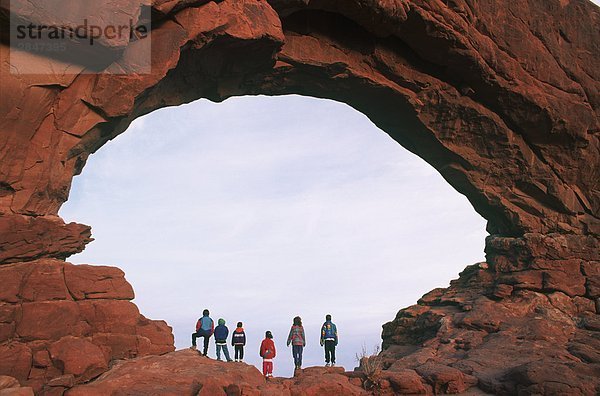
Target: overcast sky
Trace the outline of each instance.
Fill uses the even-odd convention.
[[[350,370],[356,365],[355,356],[364,344],[370,349],[380,344],[381,324],[393,319],[399,309],[414,304],[419,297],[435,287],[445,287],[465,266],[484,260],[485,222],[472,208],[466,198],[454,190],[430,165],[401,147],[363,115],[344,104],[300,96],[266,97],[236,97],[219,104],[203,100],[174,108],[161,109],[135,121],[128,130],[90,158],[81,176],[75,177],[69,201],[59,213],[67,220],[92,225],[94,240],[83,253],[68,259],[72,262],[119,266],[136,290],[135,302],[146,317],[166,320],[174,329],[177,348],[188,347],[195,323],[203,308],[210,308],[213,319],[224,317],[232,331],[237,321],[243,321],[249,338],[246,361],[259,365],[258,347],[266,329],[272,330],[280,353],[275,362],[275,375],[291,375],[294,361],[284,343],[294,315],[302,316],[308,338],[304,366],[325,363],[318,342],[320,326],[326,313],[331,313],[340,330],[339,363]],[[210,354],[214,357],[215,347],[211,341]]]

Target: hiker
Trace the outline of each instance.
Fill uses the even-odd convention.
[[[208,348],[209,344],[209,340],[212,335],[214,331],[214,322],[209,316],[209,310],[205,309],[203,312],[203,317],[199,319],[196,325],[196,332],[192,334],[192,344],[191,349],[196,350],[196,339],[200,337],[204,337],[203,350],[203,355],[207,357]]]
[[[237,327],[232,336],[231,343],[234,348],[235,352],[235,362],[242,362],[244,355],[244,347],[246,343],[246,337],[242,322],[238,322]]]
[[[320,345],[324,347],[325,351],[325,355],[326,367],[335,366],[335,350],[338,343],[338,337],[336,325],[331,321],[331,314],[326,314],[326,320],[323,325],[321,330]]]
[[[223,350],[227,363],[233,361],[230,357],[227,345],[227,339],[229,334],[229,330],[225,325],[225,321],[222,317],[218,321],[218,325],[215,329],[214,332],[216,348],[217,360],[221,362],[221,350]]]
[[[303,349],[306,345],[304,329],[302,325],[301,317],[297,316],[293,320],[293,324],[290,330],[287,342],[288,348],[292,343],[292,352],[294,360],[295,369],[300,369],[302,364],[302,359]]]
[[[266,378],[272,377],[273,367],[273,359],[276,355],[276,351],[271,331],[266,331],[265,338],[262,342],[260,348],[260,355],[263,359],[263,373]]]

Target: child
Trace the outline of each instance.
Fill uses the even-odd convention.
[[[218,321],[218,325],[215,329],[214,333],[216,345],[217,355],[217,360],[221,361],[221,349],[223,350],[225,357],[228,362],[231,362],[232,360],[230,357],[227,346],[227,339],[229,332],[228,328],[225,325],[225,320],[221,318]]]
[[[204,309],[203,313],[203,317],[198,320],[196,326],[196,332],[192,334],[192,344],[191,349],[196,350],[196,339],[200,337],[204,337],[203,348],[203,355],[206,356],[208,351],[210,337],[213,335],[214,329],[214,321],[210,318],[208,309]]]
[[[331,321],[332,318],[330,314],[326,314],[326,320],[322,326],[321,332],[320,343],[321,346],[324,346],[325,350],[325,355],[326,367],[335,366],[336,361],[335,350],[338,343],[338,337],[337,328],[335,324]]]
[[[235,353],[235,362],[242,362],[244,355],[244,347],[246,343],[246,337],[242,322],[238,322],[237,327],[232,336],[231,342],[234,347]]]
[[[302,359],[303,349],[306,345],[305,335],[301,320],[302,319],[298,316],[293,319],[293,325],[291,328],[287,341],[287,346],[292,345],[292,352],[294,360],[295,365],[295,369],[300,369],[302,365]]]
[[[263,359],[263,372],[264,376],[268,378],[274,376],[272,375],[273,369],[273,363],[272,359],[276,357],[276,351],[271,331],[266,331],[265,335],[265,339],[262,341],[260,349],[260,355]]]

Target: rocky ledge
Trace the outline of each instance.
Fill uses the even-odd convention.
[[[307,368],[293,378],[274,378],[266,380],[256,367],[245,363],[221,362],[201,356],[195,351],[186,349],[159,356],[151,356],[119,362],[108,372],[89,384],[77,386],[66,392],[67,396],[95,396],[135,394],[145,395],[160,394],[211,396],[228,395],[361,395],[366,393],[360,386],[360,380],[352,379],[345,375],[343,368]]]
[[[24,386],[33,388],[39,394],[61,394],[66,389],[94,378],[107,370],[112,362],[116,360],[174,351],[172,329],[163,321],[155,321],[145,318],[131,301],[134,297],[133,289],[125,279],[122,271],[116,268],[100,266],[74,265],[56,259],[44,259],[30,262],[0,266],[0,277],[2,284],[0,291],[0,373],[13,377]]]

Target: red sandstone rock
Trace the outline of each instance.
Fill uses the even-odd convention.
[[[22,316],[17,324],[16,333],[23,339],[30,341],[42,339],[43,340],[59,339],[65,336],[70,335],[80,336],[89,333],[90,327],[88,323],[82,318],[78,304],[72,301],[42,301],[22,304]]]
[[[317,367],[310,367],[304,369],[293,378],[287,385],[290,389],[291,395],[320,395],[329,394],[333,395],[337,394],[344,395],[362,395],[367,393],[361,388],[351,383],[348,377],[344,375],[344,369],[340,367],[331,368]]]
[[[394,371],[388,370],[383,373],[390,383],[394,391],[398,394],[431,394],[432,391],[431,387],[425,384],[422,377],[413,370],[403,369],[405,370]]]
[[[20,387],[16,388],[9,388],[0,390],[0,396],[34,396],[34,393],[32,388],[28,387]]]
[[[581,374],[567,365],[563,365],[549,364],[545,362],[531,362],[531,363],[516,367],[507,374],[507,379],[513,381],[516,385],[511,391],[523,394],[539,394],[548,395],[552,394],[569,395],[591,395],[597,393],[597,388],[591,383],[582,379]],[[560,378],[556,377],[560,374]]]
[[[151,356],[117,363],[111,370],[90,384],[75,387],[66,393],[70,396],[83,395],[87,396],[104,395],[126,389],[131,393],[144,394],[163,394],[196,395],[205,383],[210,387],[218,387],[221,391],[230,384],[237,384],[241,389],[250,388],[257,388],[265,385],[264,377],[255,367],[244,364],[219,362],[206,358],[200,357],[196,351],[184,350],[157,357]]]
[[[0,290],[0,373],[14,376],[22,382],[45,394],[53,394],[70,387],[59,379],[65,374],[72,375],[75,383],[88,380],[107,370],[109,362],[118,359],[171,352],[174,348],[172,330],[162,321],[155,322],[140,315],[135,305],[125,299],[134,297],[131,287],[125,280],[122,271],[108,267],[75,266],[58,260],[48,259],[20,264],[16,263],[0,266],[0,273],[8,288]],[[43,386],[52,383],[49,388]]]
[[[0,263],[39,261],[0,267],[0,355],[13,360],[14,367],[0,361],[0,372],[13,370],[40,389],[46,378],[58,376],[56,366],[44,367],[43,351],[64,335],[89,337],[107,358],[165,352],[172,348],[170,329],[163,323],[149,324],[127,300],[133,293],[117,270],[106,270],[117,286],[101,281],[103,269],[70,269],[48,257],[62,259],[81,250],[91,240],[89,227],[73,223],[67,225],[55,215],[67,197],[73,175],[81,171],[89,155],[124,130],[136,116],[167,105],[176,105],[203,97],[218,101],[233,95],[298,93],[341,100],[361,111],[403,145],[430,163],[486,217],[491,235],[485,242],[488,266],[470,266],[451,287],[428,294],[416,305],[400,311],[394,321],[384,326],[384,360],[394,369],[438,368],[426,374],[435,382],[446,375],[450,366],[479,380],[479,386],[492,393],[580,393],[599,392],[593,347],[599,311],[600,207],[596,170],[600,159],[598,108],[600,103],[598,8],[586,1],[507,2],[454,0],[449,2],[413,1],[250,0],[210,2],[186,0],[154,0],[152,72],[146,75],[70,75],[53,60],[38,58],[34,62],[50,71],[44,75],[10,73],[10,62],[0,62]],[[122,51],[123,57],[108,67],[109,71],[126,70],[139,52],[139,46],[127,41],[102,43]],[[15,12],[42,21],[54,19],[26,2]],[[291,382],[273,384],[267,392],[290,391]],[[68,6],[68,22],[87,10]],[[439,387],[460,388],[460,380],[434,383]],[[0,45],[0,58],[10,59],[6,42]],[[115,4],[118,17],[138,12],[123,12],[123,5]],[[542,366],[561,372],[553,379]],[[36,367],[26,368],[33,350]],[[61,393],[65,387],[59,386],[45,391]],[[208,381],[204,392],[215,388],[215,383]]]
[[[134,293],[130,284],[125,280],[123,271],[117,268],[102,266],[74,265],[66,264],[64,268],[65,283],[72,297],[77,300],[90,299],[119,299],[130,300],[134,298]]]
[[[202,357],[196,351],[182,350],[161,356],[147,357],[117,363],[112,369],[90,384],[77,386],[65,393],[70,396],[83,395],[89,396],[119,393],[126,389],[128,393],[140,394],[215,395],[321,395],[325,394],[338,395],[362,395],[366,393],[363,389],[352,384],[341,368],[330,369],[319,367],[305,369],[292,379],[275,378],[267,382],[257,368],[243,363],[225,363]]]
[[[64,258],[82,251],[87,243],[92,242],[90,227],[75,223],[65,224],[59,217],[51,216],[34,217],[18,215],[3,215],[0,206],[0,263],[34,260],[40,257],[51,257]]]
[[[21,383],[25,382],[28,378],[32,362],[31,350],[25,345],[13,342],[0,345],[0,372],[4,375],[14,377]]]
[[[455,394],[462,393],[471,387],[477,384],[477,379],[469,375],[466,375],[460,371],[451,367],[429,363],[416,368],[416,372],[428,382],[433,387],[434,393],[438,394],[442,393]]]
[[[108,369],[108,361],[103,354],[100,348],[86,339],[69,336],[67,336],[52,344],[49,349],[50,355],[53,362],[56,366],[62,368],[63,374],[70,374],[77,378],[77,382],[85,382],[95,377]]]
[[[10,376],[2,375],[0,377],[0,390],[10,388],[15,388],[20,387],[19,381],[15,378]]]

